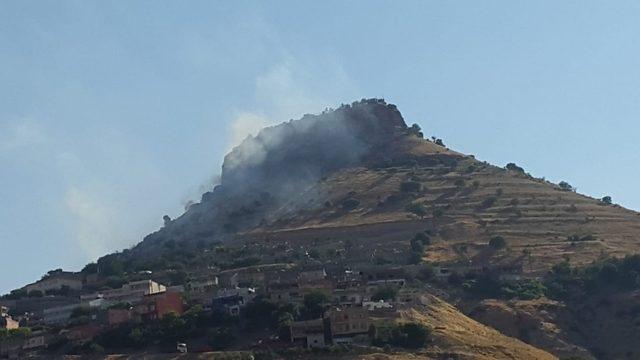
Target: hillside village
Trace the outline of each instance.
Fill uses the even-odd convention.
[[[95,340],[114,332],[129,330],[125,335],[131,339],[134,330],[159,322],[178,321],[182,318],[200,317],[217,319],[220,331],[229,338],[219,336],[209,340],[198,335],[193,339],[175,334],[175,340],[197,351],[220,349],[251,349],[266,346],[316,348],[355,343],[365,346],[393,341],[394,322],[398,310],[410,307],[428,290],[417,282],[409,280],[421,274],[412,274],[402,267],[388,266],[357,270],[327,269],[317,266],[300,268],[286,264],[273,264],[264,266],[254,266],[228,271],[212,271],[195,275],[192,280],[180,286],[166,286],[150,279],[140,280],[123,284],[120,288],[94,291],[99,279],[93,274],[53,271],[40,280],[24,287],[25,298],[15,294],[11,299],[2,299],[4,328],[19,335],[15,340],[2,343],[2,356],[25,356],[55,349],[62,352],[79,353],[102,346]],[[243,326],[255,331],[247,323],[268,327],[275,325],[269,333],[256,332],[253,338],[241,335],[240,330]],[[262,309],[275,311],[288,316],[274,324],[264,323]],[[428,332],[417,325],[418,332],[414,347],[424,346],[428,340]],[[177,344],[158,338],[157,346],[166,352]],[[23,333],[17,333],[18,329],[30,329]],[[149,272],[141,275],[154,276]]]
[[[106,255],[77,272],[51,270],[39,280],[1,297],[0,357],[10,358],[34,356],[200,352],[222,351],[242,357],[274,358],[386,356],[400,358],[414,352],[426,358],[485,359],[635,359],[640,353],[640,334],[636,320],[640,306],[640,214],[615,205],[610,197],[596,199],[581,195],[567,182],[556,184],[534,177],[513,162],[500,168],[448,149],[440,138],[425,139],[419,125],[407,126],[396,107],[379,98],[364,100],[263,130],[257,137],[247,139],[224,159],[222,182],[176,220],[165,217],[165,225],[133,248]],[[264,158],[257,163],[249,150],[262,147]],[[607,344],[593,341],[607,337]],[[336,135],[336,126],[345,131]]]

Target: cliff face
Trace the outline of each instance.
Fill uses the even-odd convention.
[[[334,111],[326,112],[320,115],[306,115],[301,119],[264,129],[255,137],[249,137],[231,151],[225,158],[222,170],[222,189],[231,193],[258,190],[280,192],[304,187],[330,172],[344,167],[355,166],[372,157],[382,148],[396,137],[405,133],[407,127],[401,115],[394,105],[390,105],[381,100],[366,100],[350,105],[345,105]]]
[[[290,211],[303,211],[318,205],[307,202],[310,195],[317,199],[324,197],[313,188],[320,180],[341,169],[370,165],[385,159],[390,159],[402,150],[397,141],[408,137],[408,128],[396,106],[379,99],[367,99],[332,110],[328,110],[319,115],[306,115],[299,119],[261,130],[257,136],[247,138],[226,156],[222,167],[221,184],[211,191],[203,194],[201,202],[190,207],[183,216],[166,224],[165,228],[147,237],[143,243],[146,246],[155,241],[170,239],[179,240],[198,238],[211,239],[250,229],[273,218],[272,214],[285,206]]]

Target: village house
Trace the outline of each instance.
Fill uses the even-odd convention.
[[[177,315],[182,315],[184,311],[184,305],[181,293],[167,292],[146,295],[140,304],[133,306],[118,306],[108,309],[107,314],[107,322],[110,327],[114,327],[126,323],[137,323],[159,319],[170,313],[174,313]]]
[[[382,310],[389,309],[393,309],[393,305],[390,303],[383,300],[378,300],[380,301],[366,301],[362,303],[362,307],[370,311]]]
[[[355,306],[362,305],[363,301],[365,298],[365,289],[360,287],[352,288],[341,289],[337,288],[333,289],[331,296],[332,302],[333,304],[343,306]]]
[[[191,293],[206,293],[214,290],[219,286],[219,281],[217,276],[211,276],[213,277],[208,277],[196,280],[191,281],[187,284],[186,289]]]
[[[418,302],[420,297],[423,293],[420,289],[408,287],[404,287],[399,289],[393,302],[396,306],[409,305]]]
[[[56,271],[46,275],[40,280],[34,283],[25,286],[25,290],[29,293],[36,291],[42,292],[43,294],[50,290],[60,290],[66,287],[67,288],[73,290],[82,290],[83,283],[81,275],[72,272]]]
[[[370,325],[371,324],[369,314],[365,308],[359,307],[353,307],[341,308],[332,308],[326,312],[325,317],[329,319],[330,329],[331,336],[333,343],[350,343],[355,336],[368,333]]]
[[[74,310],[81,305],[77,303],[73,304],[66,305],[45,309],[43,312],[43,321],[46,325],[50,325],[63,324],[68,322]]]
[[[177,315],[182,315],[184,311],[184,303],[181,294],[173,292],[165,292],[163,293],[149,294],[144,297],[142,304],[136,306],[134,309],[135,314],[140,317],[142,321],[147,321],[159,319],[170,313],[173,313]]]
[[[220,286],[224,288],[235,288],[239,286],[239,275],[237,272],[227,271],[226,272],[222,272],[217,275],[219,283],[219,287]]]
[[[68,328],[61,331],[61,334],[65,336],[69,341],[76,345],[81,345],[86,343],[92,340],[99,334],[103,331],[102,327],[100,325],[93,323],[89,323],[87,324],[79,325]]]
[[[301,282],[309,282],[307,283],[314,282],[324,280],[327,276],[326,272],[324,268],[320,268],[322,269],[304,270],[298,274],[298,280]]]
[[[101,292],[102,298],[112,304],[119,303],[126,303],[135,304],[141,302],[145,295],[147,295],[165,292],[167,287],[151,280],[142,280],[139,281],[128,283],[117,289],[108,290]]]
[[[29,351],[39,349],[44,347],[48,345],[48,341],[50,336],[47,332],[42,330],[38,330],[33,332],[25,341],[22,346],[22,350]]]
[[[107,310],[107,322],[110,327],[116,327],[122,324],[134,322],[134,318],[132,308],[128,307],[126,308],[111,308]]]
[[[330,298],[334,288],[334,285],[332,281],[328,279],[324,279],[311,282],[298,282],[298,287],[304,299],[304,295],[308,294],[312,292],[322,292]]]
[[[255,298],[255,289],[251,288],[237,288],[233,289],[220,289],[213,298],[212,304],[212,308],[221,311],[225,312],[232,316],[238,316],[240,313],[240,309],[246,306],[249,302]]]
[[[271,284],[270,284],[267,290],[267,295],[269,299],[274,302],[285,303],[291,303],[302,304],[303,297],[297,282],[276,282]]]
[[[325,337],[325,328],[323,319],[314,319],[316,320],[298,321],[292,322],[290,326],[291,340],[292,342],[297,343],[308,348],[321,348],[326,346]]]
[[[434,266],[433,271],[434,269],[434,277],[439,280],[444,281],[448,279],[451,274],[452,273],[450,268],[449,267],[441,266]]]
[[[91,309],[105,309],[110,303],[105,299],[100,296],[95,295],[93,296],[79,297],[84,300],[80,303],[73,303],[60,306],[49,307],[43,310],[42,315],[43,313],[42,319],[44,323],[48,325],[63,324],[69,321],[74,310],[79,307],[85,307]]]
[[[3,306],[0,306],[0,329],[4,329],[8,330],[15,329],[19,328],[19,322],[13,319],[8,313],[8,308]]]

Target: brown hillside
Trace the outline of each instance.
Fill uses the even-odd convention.
[[[314,246],[341,249],[347,240],[359,242],[367,252],[399,252],[406,248],[412,232],[430,229],[434,241],[427,251],[425,259],[435,263],[455,263],[467,267],[481,267],[490,264],[523,266],[525,272],[538,273],[567,258],[576,266],[607,256],[619,256],[639,252],[640,214],[614,205],[606,205],[598,200],[570,191],[564,191],[556,185],[530,176],[523,171],[504,169],[481,162],[411,133],[395,106],[376,100],[366,100],[318,116],[311,116],[267,129],[254,138],[250,138],[227,155],[223,169],[223,184],[204,196],[202,203],[192,206],[182,217],[171,222],[162,230],[147,237],[132,253],[147,256],[163,251],[162,244],[168,241],[195,243],[229,241],[230,246],[239,246],[247,241],[258,248],[269,247],[259,240],[270,239],[271,244],[285,238],[288,246],[305,248],[305,239],[314,239]],[[507,242],[506,250],[494,251],[487,246],[489,239],[497,235],[503,236]],[[427,214],[422,218],[407,212],[407,204],[422,203]],[[421,189],[401,190],[409,182]],[[567,241],[576,234],[581,241]]]

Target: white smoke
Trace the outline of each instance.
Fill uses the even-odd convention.
[[[89,192],[73,187],[68,190],[64,198],[64,204],[70,215],[71,225],[71,232],[75,242],[80,249],[89,260],[93,260],[116,248],[125,244],[115,244],[122,241],[123,237],[116,232],[118,220],[118,209],[99,198],[95,192]]]

